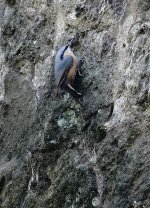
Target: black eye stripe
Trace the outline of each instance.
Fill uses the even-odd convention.
[[[70,45],[66,45],[66,46],[60,57],[61,61],[63,58],[64,54],[66,50],[69,46]]]

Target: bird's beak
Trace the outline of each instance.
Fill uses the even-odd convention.
[[[70,41],[69,39],[69,44],[68,42],[69,47],[73,47],[74,38],[73,37]]]
[[[68,44],[70,48],[71,46],[71,48],[74,47],[76,45],[77,45],[78,42],[76,38],[71,38],[73,39],[70,39]]]

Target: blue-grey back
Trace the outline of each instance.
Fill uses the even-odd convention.
[[[69,69],[69,67],[70,69],[73,63],[73,59],[72,56],[64,56],[61,58],[62,53],[63,53],[66,46],[66,45],[62,47],[61,47],[58,51],[55,58],[55,76],[56,84],[58,85],[65,71]]]

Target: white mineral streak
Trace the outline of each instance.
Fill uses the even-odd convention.
[[[56,17],[55,30],[55,36],[54,49],[59,44],[61,39],[65,32],[65,19],[62,9],[61,5],[63,1],[61,0],[58,1],[56,0],[54,2],[56,13],[57,11],[56,15],[57,13]]]
[[[5,61],[4,52],[3,54],[0,48],[0,101],[4,100],[5,94],[5,90],[4,83],[5,77],[9,70],[5,63]]]

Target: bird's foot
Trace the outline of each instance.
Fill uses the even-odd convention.
[[[78,98],[82,97],[82,94],[78,92],[68,83],[66,86],[66,91],[67,91],[74,97]]]
[[[85,76],[84,75],[84,73],[83,75],[79,69],[78,70],[78,75],[81,77]]]
[[[81,58],[78,62],[78,66],[80,67],[84,64],[84,60],[82,59]]]
[[[78,61],[78,75],[82,77],[83,76],[85,75],[81,73],[81,68],[84,62],[82,59]]]

